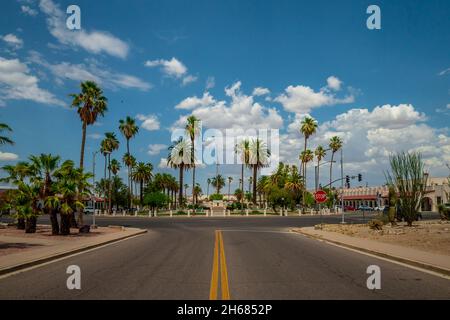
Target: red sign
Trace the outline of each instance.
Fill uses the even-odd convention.
[[[327,201],[327,196],[326,192],[322,190],[317,190],[319,191],[315,192],[315,199],[317,203],[323,203]]]

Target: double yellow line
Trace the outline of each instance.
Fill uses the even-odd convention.
[[[220,267],[220,284],[221,290],[222,300],[229,300],[230,298],[227,268],[225,254],[223,242],[222,232],[216,229],[215,234],[215,242],[213,260],[213,266],[211,279],[210,292],[210,300],[217,300],[218,296],[219,278],[219,265]]]

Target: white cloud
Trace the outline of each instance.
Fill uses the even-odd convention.
[[[424,114],[419,112],[410,104],[402,104],[400,105],[385,105],[376,107],[372,110],[364,109],[352,109],[338,115],[332,120],[320,124],[316,134],[311,137],[308,143],[308,148],[313,149],[319,144],[326,147],[330,138],[336,135],[341,137],[344,141],[344,166],[345,174],[353,174],[362,173],[373,184],[384,184],[384,171],[389,168],[389,154],[400,151],[420,151],[431,175],[437,176],[449,174],[444,164],[450,162],[450,137],[425,123],[427,118]],[[280,145],[281,161],[298,164],[298,155],[304,147],[302,137],[299,130],[301,115],[295,117],[288,127],[288,133],[279,138],[284,142]],[[322,170],[322,183],[329,179],[329,166],[324,166]],[[312,163],[308,176],[309,181],[314,181],[314,170]],[[329,151],[326,160],[330,158]],[[336,155],[338,162],[340,155]],[[337,168],[334,175],[338,175]]]
[[[88,137],[95,140],[101,139],[103,136],[103,135],[96,133],[91,133],[93,134],[88,134]]]
[[[280,129],[283,125],[283,120],[276,109],[266,107],[257,102],[255,102],[253,96],[249,96],[242,93],[240,89],[242,83],[238,81],[230,87],[225,88],[225,92],[231,101],[218,101],[206,91],[201,99],[195,96],[187,98],[176,106],[177,109],[187,109],[192,110],[192,114],[202,120],[202,125],[209,128],[221,129],[240,129],[245,130],[250,129]],[[184,127],[185,121],[189,115],[185,115],[180,117],[173,127],[178,128]]]
[[[189,97],[185,99],[175,106],[176,109],[182,109],[189,110],[194,109],[199,107],[203,107],[210,106],[216,103],[216,100],[211,96],[209,92],[205,92],[201,98],[196,97],[198,96]]]
[[[19,49],[23,47],[23,40],[17,37],[16,35],[12,34],[8,34],[4,36],[1,36],[0,38],[10,46],[16,49]]]
[[[206,90],[207,90],[211,89],[215,87],[215,78],[211,76],[209,76],[206,81],[205,91]]]
[[[177,79],[181,79],[183,86],[187,85],[193,82],[197,81],[198,77],[194,76],[188,74],[188,70],[186,66],[180,61],[174,57],[170,60],[159,59],[157,60],[150,60],[146,61],[144,65],[151,68],[156,67],[160,67],[164,75],[173,78]]]
[[[36,16],[38,13],[38,11],[26,5],[22,5],[21,7],[21,11],[25,14],[29,15],[30,16]]]
[[[331,76],[327,78],[327,85],[330,89],[335,91],[339,91],[341,88],[342,81],[338,79],[338,78],[334,76]]]
[[[184,77],[182,81],[182,85],[184,86],[194,82],[197,81],[198,78],[195,76],[189,75],[185,77]]]
[[[165,150],[169,147],[167,145],[163,144],[151,144],[148,146],[148,150],[147,153],[152,156],[157,155],[161,153],[161,151]]]
[[[171,168],[167,165],[167,158],[161,158],[159,164],[158,163],[158,168],[163,169]]]
[[[442,70],[441,73],[440,71],[438,75],[441,76],[448,74],[450,74],[450,68],[446,68],[448,69]]]
[[[105,66],[92,59],[86,61],[86,63],[74,64],[67,62],[63,62],[52,64],[43,59],[39,53],[32,51],[28,61],[47,67],[60,83],[66,80],[78,81],[76,82],[91,80],[110,89],[115,89],[119,88],[128,89],[137,89],[143,91],[148,91],[152,86],[151,84],[141,79],[131,75],[118,73],[111,71]]]
[[[3,152],[0,151],[0,161],[13,161],[18,159],[18,155],[13,153]]]
[[[30,71],[26,64],[17,59],[12,59],[10,60],[0,57],[0,104],[5,104],[5,100],[29,100],[45,104],[64,106],[64,102],[56,98],[52,93],[40,88],[38,83],[39,81],[37,77],[30,74]]]
[[[315,108],[340,104],[345,104],[354,102],[354,96],[351,94],[343,98],[337,98],[334,94],[329,92],[328,88],[323,88],[316,92],[311,87],[300,85],[294,86],[290,85],[285,89],[285,93],[280,95],[273,100],[280,103],[281,103],[286,111],[303,114],[309,113]],[[333,86],[337,84],[331,81]]]
[[[270,93],[270,90],[266,88],[260,87],[258,87],[253,90],[253,96],[261,96],[266,95]]]
[[[149,131],[153,131],[161,129],[160,128],[160,123],[157,116],[155,115],[145,115],[139,114],[135,117],[139,120],[142,121],[141,127]]]
[[[67,46],[80,47],[89,52],[96,54],[105,53],[123,59],[127,57],[129,50],[128,44],[116,37],[104,31],[98,31],[88,32],[83,29],[75,31],[75,32],[68,29],[65,23],[66,15],[60,8],[58,4],[56,4],[51,0],[40,0],[39,8],[47,17],[47,25],[50,32],[59,42]]]

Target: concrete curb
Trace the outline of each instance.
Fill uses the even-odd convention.
[[[312,239],[330,243],[354,250],[359,251],[387,259],[392,260],[415,267],[427,270],[444,275],[450,277],[450,270],[433,265],[418,261],[404,258],[377,251],[375,251],[360,247],[333,240],[331,240],[305,232],[304,232],[299,229],[291,229],[292,232],[298,233]]]
[[[109,244],[130,238],[142,234],[147,233],[147,229],[142,229],[134,233],[126,235],[119,238],[113,239],[103,242],[85,246],[74,250],[70,250],[52,255],[40,258],[35,260],[12,266],[0,269],[0,276],[8,274],[17,271],[25,269],[48,262],[69,256],[78,253],[89,250]]]

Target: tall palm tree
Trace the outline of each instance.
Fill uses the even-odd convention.
[[[235,152],[240,154],[240,158],[242,163],[241,170],[241,184],[240,188],[244,194],[244,167],[249,165],[250,157],[250,140],[248,139],[243,139],[240,143],[235,146]]]
[[[111,178],[111,153],[119,148],[120,143],[119,142],[117,138],[115,133],[111,132],[107,132],[106,134],[105,132],[105,147],[107,151],[108,161],[108,213],[112,214],[112,209],[111,205],[112,201],[111,196],[112,189]]]
[[[253,179],[254,178],[250,176],[248,179],[249,184],[248,193],[250,193],[252,189]]]
[[[123,136],[125,137],[126,141],[127,152],[126,155],[131,156],[129,143],[132,138],[139,132],[139,128],[136,124],[134,119],[128,116],[127,116],[125,120],[119,120],[119,129]],[[129,200],[129,205],[131,208],[132,190],[132,186],[131,173],[132,163],[129,158],[128,158],[126,162],[124,161],[128,169],[128,181],[129,197],[128,202]]]
[[[342,139],[337,136],[334,136],[330,139],[329,146],[332,152],[330,167],[330,183],[329,187],[331,188],[332,180],[332,174],[333,162],[335,153],[341,149],[343,145],[343,143]]]
[[[320,174],[319,176],[320,168],[320,163],[322,160],[326,155],[326,151],[320,144],[315,150],[314,154],[315,154],[317,161],[317,183],[319,183],[320,179]]]
[[[193,196],[194,196],[196,201],[194,202],[197,203],[198,201],[198,196],[201,196],[202,195],[202,191],[201,187],[199,183],[197,183],[195,187],[193,192]]]
[[[141,206],[143,203],[143,196],[144,184],[146,184],[151,181],[151,180],[153,176],[153,165],[149,163],[139,162],[134,168],[134,169],[132,173],[132,179],[140,184],[140,200]]]
[[[183,181],[183,177],[184,171],[190,169],[192,165],[191,147],[190,142],[185,139],[181,138],[171,146],[169,148],[169,154],[167,158],[167,165],[173,168],[179,169],[179,188],[178,192],[179,200],[179,205],[182,206],[183,202],[183,188],[184,186]]]
[[[14,143],[11,139],[5,136],[0,136],[0,145],[8,144],[13,145]],[[12,130],[8,125],[4,123],[0,123],[0,133],[4,131],[12,132]]]
[[[229,176],[228,179],[228,200],[230,200],[230,195],[231,189],[230,191],[231,185],[232,180],[233,182],[233,177]]]
[[[184,187],[185,191],[183,192],[185,192],[184,196],[187,202],[187,190],[189,187],[189,185],[188,184],[184,184]]]
[[[220,194],[221,189],[225,186],[225,180],[223,176],[219,174],[220,175],[216,175],[218,176],[213,177],[211,182],[212,186],[216,188],[216,194]]]
[[[198,119],[193,115],[192,115],[187,118],[187,123],[185,128],[186,132],[189,136],[191,143],[192,166],[192,192],[194,192],[195,186],[195,177],[196,167],[194,159],[195,151],[195,139],[197,135],[198,135],[200,130],[199,125],[199,119]],[[195,205],[195,198],[193,194],[193,202]]]
[[[314,157],[314,154],[309,148],[301,153],[300,158],[303,168],[304,166],[303,173],[303,183],[305,187],[303,190],[303,207],[305,207],[306,201],[305,193],[306,191],[306,172],[307,164],[312,161],[313,161]]]
[[[45,202],[47,198],[54,195],[53,184],[52,178],[55,172],[58,168],[60,157],[58,156],[54,156],[51,154],[42,154],[39,156],[29,156],[31,167],[32,172],[33,170],[34,180],[39,184],[40,192],[40,199]],[[45,207],[43,211],[49,214],[52,228],[52,235],[59,235],[59,225],[57,215],[57,209]]]
[[[208,178],[207,181],[207,198],[209,198],[209,187],[212,181],[211,182],[211,178]]]
[[[304,136],[304,152],[306,152],[307,148],[307,142],[310,136],[314,134],[316,131],[318,126],[317,122],[314,118],[307,116],[302,120],[301,124],[300,131]],[[306,176],[303,170],[304,183],[306,186]],[[306,171],[305,164],[305,163],[302,163],[303,167],[301,168]]]
[[[110,165],[110,169],[114,176],[116,176],[119,171],[121,167],[120,162],[118,160],[114,159],[112,159]]]
[[[107,98],[103,96],[103,91],[94,81],[87,81],[80,84],[81,92],[77,94],[69,94],[73,99],[71,106],[76,108],[82,123],[82,136],[80,158],[80,168],[83,168],[84,160],[84,155],[87,126],[94,124],[99,116],[104,116],[104,114],[107,110]]]
[[[257,186],[257,180],[258,170],[268,165],[268,161],[270,157],[270,151],[267,146],[262,140],[258,139],[251,140],[250,146],[249,161],[248,166],[253,169],[253,184],[252,201],[256,206],[257,196],[256,192]]]

